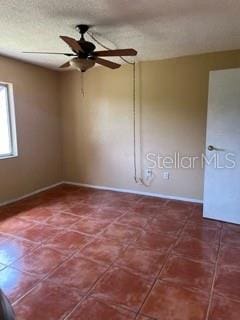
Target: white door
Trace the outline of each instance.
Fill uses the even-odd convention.
[[[208,110],[207,129],[206,146],[206,158],[209,163],[205,162],[204,202],[204,217],[234,223],[240,224],[240,131],[240,69],[223,70],[210,72]]]

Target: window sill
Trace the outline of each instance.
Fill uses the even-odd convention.
[[[6,155],[4,156],[0,156],[0,160],[5,160],[9,159],[16,158],[19,156],[17,155]]]

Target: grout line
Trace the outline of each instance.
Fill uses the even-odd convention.
[[[18,298],[13,304],[14,305],[16,304],[27,295],[36,287],[43,281],[44,281],[53,273],[63,264],[72,258],[77,252],[81,252],[84,248],[90,244],[95,240],[99,238],[99,234],[98,233],[95,237],[91,235],[93,239],[92,239],[85,245],[80,249],[75,251],[70,255],[68,256],[60,263],[53,269],[47,273],[37,281],[36,282],[32,288],[28,290],[25,294]],[[14,263],[23,258],[30,255],[40,248],[42,247],[46,247],[55,250],[56,252],[60,252],[59,251],[52,248],[45,243],[39,243],[30,241],[23,238],[17,237],[11,237],[16,240],[21,240],[23,239],[29,242],[29,243],[36,244],[36,248],[32,249],[31,252],[30,252],[23,256],[17,259],[13,262],[12,262],[3,269],[10,267],[24,273],[24,274],[28,274],[32,276],[39,276],[36,274],[27,272],[23,270],[19,270],[19,269],[13,266]],[[110,225],[114,223],[118,218],[115,218],[104,230]],[[74,231],[68,228],[67,229],[67,230],[72,231]],[[52,237],[51,238],[55,238],[55,235]],[[101,231],[100,234],[101,235],[103,231]],[[83,256],[81,257],[85,258],[87,257]],[[124,215],[122,213],[121,217]],[[63,232],[62,229],[61,232]]]
[[[14,306],[26,296],[30,294],[39,284],[48,279],[50,275],[54,273],[60,267],[75,256],[78,251],[81,255],[81,251],[85,249],[84,248],[103,235],[104,231],[111,225],[115,223],[118,223],[124,226],[128,225],[117,221],[128,213],[127,208],[123,209],[123,214],[117,217],[99,233],[95,236],[91,235],[92,239],[80,249],[75,251],[71,254],[65,257],[63,261],[61,262],[54,268],[48,272],[33,285],[33,287],[15,301],[13,304]],[[189,220],[190,216],[189,215],[183,225],[182,229],[177,236],[175,242],[170,246],[166,252],[165,260],[160,269],[148,293],[140,307],[137,312],[119,305],[109,300],[109,304],[116,307],[120,309],[126,310],[135,314],[135,318],[138,316],[145,302],[159,278],[160,275],[167,262],[169,257],[173,250],[177,242],[180,238]],[[119,255],[110,265],[106,266],[106,269],[98,278],[86,292],[86,294],[81,294],[79,289],[79,294],[82,298],[75,306],[70,313],[68,313],[63,319],[68,319],[80,304],[86,299],[92,295],[94,289],[97,285],[98,282],[102,280],[108,271],[115,265],[119,257]],[[127,241],[122,249],[125,251],[130,246],[135,244],[142,234],[141,234],[132,242],[131,240]],[[154,214],[148,222],[143,226],[131,226],[132,228],[142,230],[146,232],[145,228],[149,223],[150,220],[152,221],[158,214]],[[32,251],[34,251],[41,247],[48,247],[46,243],[41,243]],[[65,230],[61,229],[61,232],[67,231],[71,231],[71,227],[76,223],[72,223],[74,224],[69,225]],[[39,222],[44,225],[49,225],[47,224],[48,218],[45,222]],[[97,300],[102,301],[101,298],[96,297],[92,297]],[[19,238],[29,242],[34,243],[27,239]],[[141,204],[141,199],[139,199],[137,204]],[[165,205],[172,200],[166,200]],[[86,256],[81,256],[86,259],[91,260]],[[37,275],[33,273],[30,273],[32,276]],[[64,212],[67,214],[71,214],[70,212]],[[126,204],[130,201],[126,200]],[[134,212],[134,208],[130,210]],[[79,220],[83,217],[79,216]],[[36,223],[38,221],[30,221]],[[101,209],[99,207],[98,213]],[[79,215],[72,214],[72,215],[77,216]],[[79,233],[84,234],[83,231]],[[20,259],[25,258],[24,257],[18,258]],[[57,283],[56,281],[51,283]],[[11,235],[12,237],[17,238]],[[49,226],[53,227],[52,225]],[[97,261],[94,262],[97,263]]]
[[[46,280],[49,276],[49,275],[66,262],[72,258],[72,255],[71,255],[69,256],[68,256],[53,269],[47,273],[35,283],[33,287],[30,289],[24,294],[15,301],[14,302],[12,305],[14,306],[15,305],[20,301],[26,296],[30,293],[42,282]],[[31,273],[27,273],[30,275],[34,276],[38,276],[37,274]],[[23,271],[19,270],[21,272],[26,273]],[[17,270],[19,269],[15,269]]]
[[[85,296],[84,294],[84,299],[83,299],[77,303],[77,304],[69,313],[66,317],[63,318],[63,320],[67,320],[74,312],[82,302],[91,296],[91,294],[92,290],[96,287],[97,283],[101,281],[109,270],[114,266],[115,262],[118,258],[118,256],[106,269],[103,274],[102,273],[99,277],[93,284],[89,289],[86,294]],[[124,249],[125,250],[132,244],[128,243]],[[101,301],[101,300],[93,296],[93,299]],[[113,304],[114,306],[114,303]]]
[[[209,299],[207,311],[205,320],[208,320],[209,318],[211,305],[213,297],[214,292],[214,288],[217,274],[218,263],[220,251],[221,246],[221,242],[222,236],[223,226],[221,226],[221,229],[219,239],[218,245],[217,256],[214,269],[214,273],[212,282],[212,286],[211,287]]]
[[[90,288],[85,296],[85,300],[86,299],[90,297],[92,292],[96,286],[98,282],[99,282],[103,279],[105,275],[111,268],[115,266],[116,261],[118,260],[119,256],[109,265],[109,266],[105,271],[94,283]],[[135,313],[133,310],[123,307],[125,306],[120,306],[111,301],[109,301],[110,305],[120,309],[122,309],[126,311],[131,312],[136,315],[136,311]],[[134,241],[134,242],[129,241],[122,249],[125,251],[134,243],[141,237],[141,233]],[[82,300],[77,303],[77,304],[73,309],[63,320],[67,320],[73,313],[83,301],[83,298]],[[103,300],[103,301],[97,297],[93,296],[91,297],[96,300],[102,302],[104,301],[107,305],[108,300]],[[114,219],[114,221],[110,224],[112,224],[120,217],[118,217]],[[124,214],[120,216],[123,217],[121,216],[126,215]],[[105,230],[107,228],[106,226]],[[106,238],[105,238],[106,240],[108,239]],[[83,257],[84,259],[84,254]]]
[[[45,274],[44,273],[43,277],[38,280],[31,289],[30,289],[24,294],[15,301],[14,302],[12,305],[14,306],[15,305],[20,301],[27,295],[33,291],[40,283],[48,279],[49,276],[53,273],[60,267],[65,263],[71,259],[76,253],[82,250],[88,245],[96,239],[97,238],[96,236],[92,239],[80,249],[75,251],[71,254],[65,257],[62,262],[61,262],[54,268]],[[34,251],[42,247],[50,248],[51,249],[55,251],[60,253],[60,249],[59,251],[50,247],[43,243],[41,243],[37,248],[30,253],[29,254],[29,255],[33,253],[33,251]],[[20,271],[21,272],[26,273],[33,276],[39,276],[36,274],[23,271],[16,268],[13,268]],[[26,256],[24,256],[20,258],[24,258]],[[26,257],[28,255],[27,253]],[[53,238],[55,237],[54,235]]]
[[[216,295],[220,297],[229,299],[229,300],[234,302],[238,304],[240,304],[240,299],[233,296],[226,296],[226,294],[219,292],[218,291]],[[205,318],[204,320],[206,320]]]
[[[47,273],[35,283],[33,287],[26,292],[20,297],[12,304],[13,306],[17,304],[19,302],[26,296],[32,292],[40,283],[48,279],[51,274],[52,274],[60,267],[65,263],[73,258],[78,251],[81,255],[81,251],[95,240],[98,239],[106,228],[114,223],[118,218],[119,218],[126,214],[124,212],[122,215],[114,219],[108,226],[104,228],[105,229],[95,236],[92,236],[93,239],[90,241],[80,249],[75,251],[70,255],[68,256],[53,269],[51,270]],[[64,319],[64,320],[74,312],[75,310],[83,300],[90,296],[90,294],[91,290],[95,287],[96,283],[101,280],[108,270],[113,266],[115,262],[118,258],[116,258],[106,269],[102,275],[97,279],[88,291],[86,295],[82,295],[80,294],[83,298],[77,304],[74,308]],[[44,247],[50,248],[52,247],[48,247],[46,244],[42,243],[39,246],[30,253],[25,256],[29,255],[39,248]],[[125,250],[131,245],[130,240],[123,249]],[[36,274],[32,273],[28,273],[28,274],[33,276],[37,276]],[[91,260],[86,257],[87,256],[82,255],[82,257],[91,261]],[[19,270],[24,273],[26,272]],[[66,229],[70,231],[72,230],[68,229]],[[58,252],[60,251],[56,250],[54,250]],[[23,257],[20,258],[24,258],[24,255]],[[97,263],[96,260],[95,263]],[[54,235],[53,238],[55,237]]]
[[[159,279],[160,275],[161,275],[162,271],[166,265],[169,258],[174,248],[178,242],[181,236],[184,232],[184,230],[187,224],[190,217],[187,218],[185,222],[182,229],[177,238],[174,244],[173,243],[167,251],[167,252],[164,263],[162,265],[154,281],[142,303],[136,315],[135,320],[138,317],[145,303],[153,289]]]
[[[60,263],[53,269],[47,273],[35,283],[33,287],[26,292],[13,303],[13,306],[17,304],[19,302],[26,296],[32,292],[39,284],[48,279],[50,275],[54,273],[58,268],[68,261],[78,252],[81,254],[81,251],[87,246],[94,241],[94,240],[99,239],[99,235],[101,237],[102,233],[111,225],[115,223],[122,217],[127,213],[123,211],[122,215],[121,215],[116,218],[107,226],[90,241],[80,249],[75,251],[70,255],[68,256]],[[94,283],[88,291],[86,295],[82,295],[83,299],[81,299],[70,313],[64,319],[64,320],[68,318],[82,302],[82,301],[90,296],[92,291],[96,285],[105,275],[115,264],[118,258],[118,256],[108,267],[105,271]],[[124,251],[130,246],[134,244],[141,236],[141,233],[132,243],[131,241],[127,242],[123,249]],[[111,305],[114,305],[120,309],[122,309],[131,312],[137,316],[138,313],[137,313],[130,309],[123,307],[125,306],[119,307],[116,303],[116,306],[114,302],[111,302]],[[48,247],[45,243],[41,243],[30,253],[26,255],[28,255],[32,253],[39,248],[44,247]],[[142,227],[133,227],[140,230],[146,230]],[[95,297],[93,297],[97,300],[101,301],[102,300]],[[32,275],[33,276],[37,274],[31,273],[27,273]],[[84,258],[89,259],[83,255],[82,254],[82,258]],[[67,228],[69,229],[72,225]],[[28,240],[26,241],[33,242],[29,240]],[[171,247],[168,249],[171,250]],[[94,262],[97,263],[97,261]],[[147,222],[146,225],[148,224]],[[55,237],[54,235],[53,238]],[[21,257],[22,258],[25,256]]]

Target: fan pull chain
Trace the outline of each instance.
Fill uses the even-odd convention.
[[[136,67],[134,62],[133,67],[133,140],[134,158],[134,179],[136,183],[139,183],[139,179],[137,177],[137,160],[136,149]]]
[[[134,179],[136,183],[148,187],[150,186],[150,183],[146,183],[142,177],[142,172],[140,177],[137,176],[137,157],[136,138],[136,64],[135,60],[134,62],[129,61],[123,57],[121,56],[120,55],[120,59],[130,65],[132,65],[133,77],[133,155],[134,175]],[[94,41],[99,45],[105,49],[107,50],[111,50],[112,49],[108,47],[101,43],[93,34],[88,31],[87,33],[92,39]],[[141,141],[140,144],[141,146]]]
[[[149,187],[151,182],[151,181],[147,183],[142,176],[142,171],[140,177],[137,176],[137,156],[136,137],[136,63],[131,63],[127,62],[127,63],[132,64],[133,68],[132,71],[133,69],[133,140],[134,158],[134,179],[136,183],[140,185],[144,185],[145,187]],[[141,136],[140,138],[140,147],[141,145]]]
[[[85,73],[81,72],[81,93],[83,97],[85,96],[84,85],[84,74]]]

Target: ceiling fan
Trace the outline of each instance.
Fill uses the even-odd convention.
[[[107,60],[100,58],[103,57],[126,56],[137,56],[137,51],[131,48],[127,49],[119,49],[111,50],[95,51],[96,47],[93,43],[85,40],[84,35],[89,29],[88,25],[81,24],[76,26],[76,28],[79,32],[81,36],[79,41],[73,38],[65,36],[59,36],[71,49],[73,53],[66,53],[44,52],[25,52],[23,53],[40,54],[55,54],[64,55],[70,57],[74,57],[69,61],[60,66],[60,68],[67,68],[71,66],[80,71],[83,72],[93,67],[95,63],[113,69],[118,69],[121,65],[117,63]]]

